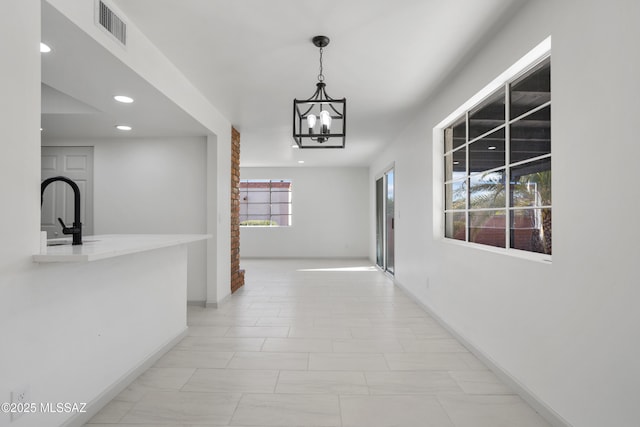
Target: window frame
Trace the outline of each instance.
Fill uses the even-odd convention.
[[[433,129],[434,194],[434,238],[449,243],[538,261],[551,262],[553,255],[521,249],[511,248],[511,225],[513,212],[529,209],[534,215],[536,209],[552,209],[553,200],[550,205],[516,206],[511,205],[513,185],[510,180],[511,170],[525,164],[530,164],[547,159],[552,163],[552,146],[547,153],[511,163],[510,159],[511,129],[512,125],[551,106],[551,99],[515,117],[511,118],[510,91],[511,85],[543,63],[551,58],[551,37],[548,37],[520,60],[453,112]],[[471,177],[497,171],[502,172],[505,184],[505,205],[499,207],[471,208],[469,185]],[[470,144],[501,130],[504,130],[505,154],[503,165],[481,172],[472,172],[470,163]],[[479,213],[483,211],[504,211],[504,229],[505,237],[504,247],[492,246],[486,244],[470,241],[470,213]],[[494,96],[500,90],[504,91],[504,99],[505,103],[504,120],[501,124],[471,138],[469,134],[469,116],[472,111]],[[447,220],[444,215],[449,214],[452,219],[464,212],[465,225],[464,240],[459,240],[452,237],[445,237]],[[447,196],[454,200],[454,183],[461,184],[465,189],[464,208],[447,209]],[[465,127],[464,143],[456,145],[453,132],[447,142],[444,130],[463,123]],[[447,155],[453,166],[453,154],[464,149],[465,172],[454,171],[452,166],[446,167]],[[461,162],[463,157],[458,156]]]
[[[293,223],[292,218],[293,214],[292,209],[292,192],[293,183],[291,179],[240,179],[239,184],[239,212],[239,219],[240,227],[247,228],[291,228]],[[288,225],[273,225],[269,224],[261,225],[251,225],[241,224],[245,221],[256,219],[251,217],[248,211],[251,204],[268,206],[268,213],[259,216],[268,216],[270,219],[258,219],[272,222],[274,217],[289,216]],[[243,191],[243,183],[249,184],[254,183],[264,183],[268,184],[268,189],[262,192],[270,194],[268,202],[250,203],[248,200],[244,202],[243,195],[246,197],[251,193],[248,189]],[[274,183],[289,183],[288,189],[284,191],[275,191],[276,193],[288,193],[288,201],[284,202],[280,201],[276,202],[273,201]],[[288,205],[288,213],[273,213],[273,204],[282,205]],[[243,206],[246,206],[247,213],[242,215]]]

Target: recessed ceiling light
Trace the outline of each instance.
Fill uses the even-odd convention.
[[[496,148],[496,146],[489,146],[488,149],[491,150],[495,150]]]
[[[299,164],[303,164],[306,162],[303,160],[299,160],[298,162]]]
[[[290,147],[295,148],[299,148],[297,144],[294,144]]]
[[[116,125],[116,128],[119,130],[124,131],[128,131],[132,130],[132,127],[127,125]]]
[[[134,99],[130,97],[123,95],[115,95],[114,98],[117,101],[123,103],[133,103],[134,101]]]
[[[47,45],[46,44],[41,42],[40,45],[40,52],[43,53],[47,53],[51,52],[51,48]]]

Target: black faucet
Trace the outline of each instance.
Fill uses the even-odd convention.
[[[46,188],[50,183],[57,181],[63,181],[70,185],[74,193],[74,220],[73,227],[70,228],[66,226],[61,218],[57,218],[62,227],[63,235],[72,234],[73,236],[72,245],[82,245],[82,225],[80,217],[80,191],[78,186],[75,182],[68,178],[63,176],[58,176],[50,178],[43,181],[41,185],[41,207],[43,202],[43,195]]]

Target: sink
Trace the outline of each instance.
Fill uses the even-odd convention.
[[[48,239],[47,242],[47,247],[52,246],[71,245],[72,243],[72,239],[68,238],[55,238],[53,239]],[[84,238],[83,240],[83,244],[86,243],[90,243],[99,241],[98,239]]]
[[[48,240],[47,242],[47,246],[54,246],[67,245],[71,245],[72,241],[70,240],[54,239],[52,240]]]

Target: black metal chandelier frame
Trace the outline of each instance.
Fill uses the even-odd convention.
[[[326,92],[326,85],[324,81],[322,56],[323,50],[329,43],[329,38],[325,36],[317,36],[312,39],[313,44],[320,49],[320,71],[314,94],[310,98],[302,100],[294,99],[293,106],[293,137],[298,147],[316,149],[345,148],[346,124],[346,98],[338,99],[331,98]]]

